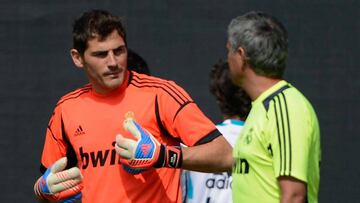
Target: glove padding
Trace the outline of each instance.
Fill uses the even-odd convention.
[[[35,194],[42,199],[46,199],[52,201],[60,201],[63,203],[71,203],[76,202],[81,199],[81,190],[83,189],[82,180],[82,176],[79,168],[75,167],[65,170],[64,170],[67,164],[67,158],[63,157],[55,162],[52,166],[47,169],[45,173],[41,176],[35,184],[34,187]]]
[[[138,174],[143,172],[147,170],[146,169],[140,168],[132,168],[127,165],[123,164],[122,163],[122,168],[127,172],[131,174]]]
[[[140,169],[144,169],[152,167],[158,168],[162,167],[166,167],[177,168],[181,166],[182,159],[182,155],[180,147],[172,146],[165,146],[160,143],[152,136],[150,132],[140,126],[140,125],[130,117],[125,119],[124,124],[124,128],[130,132],[131,134],[135,136],[136,140],[125,138],[120,134],[116,136],[116,142],[115,147],[116,151],[121,157],[121,163],[131,168]]]

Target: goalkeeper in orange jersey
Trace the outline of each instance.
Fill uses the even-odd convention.
[[[143,202],[181,202],[180,168],[208,172],[222,171],[232,166],[231,147],[214,125],[202,112],[186,91],[174,82],[130,71],[127,66],[128,50],[125,31],[119,18],[106,11],[94,10],[85,13],[74,22],[73,29],[73,47],[70,52],[74,65],[85,72],[90,83],[63,96],[55,107],[47,129],[41,160],[41,170],[43,174],[34,185],[35,194],[42,201],[76,202],[80,200],[84,203]],[[190,147],[184,149],[179,148],[181,142]]]

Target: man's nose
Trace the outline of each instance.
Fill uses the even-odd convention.
[[[112,51],[109,51],[108,55],[107,64],[109,67],[112,67],[117,65],[116,61],[116,57]]]

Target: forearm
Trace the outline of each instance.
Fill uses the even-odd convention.
[[[151,167],[159,168],[160,167],[181,168],[189,170],[204,172],[216,172],[231,171],[233,161],[232,158],[232,146],[227,142],[223,136],[219,136],[211,141],[207,143],[195,146],[185,147],[181,150],[177,147],[173,146],[166,146],[158,142],[149,132],[145,130],[131,118],[127,118],[124,123],[124,128],[136,137],[136,140],[126,138],[119,134],[116,137],[115,151],[120,155],[121,159],[120,158],[121,163],[131,168],[140,169],[145,169]],[[148,146],[154,153],[144,153],[141,146]]]
[[[282,176],[278,178],[281,192],[281,203],[302,203],[306,202],[306,183],[303,182],[299,180],[289,176]]]
[[[191,147],[183,148],[182,156],[183,156],[182,168],[189,170],[204,172],[216,172],[231,171],[232,166],[233,162],[232,153],[232,149],[230,145],[223,136],[219,136],[212,141],[208,143],[196,146]]]

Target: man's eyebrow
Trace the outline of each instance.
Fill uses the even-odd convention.
[[[107,54],[108,50],[97,50],[99,51],[95,51],[91,52],[91,55],[95,56],[98,55]]]
[[[116,48],[114,50],[126,48],[126,46],[125,45],[121,45]]]
[[[95,54],[106,53],[110,50],[96,50],[96,51],[91,52],[91,54]],[[111,49],[111,50],[115,50],[125,48],[127,47],[125,45],[121,45],[113,49]]]

